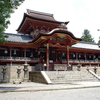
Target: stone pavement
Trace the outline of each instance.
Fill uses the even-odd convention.
[[[24,82],[21,84],[16,84],[8,83],[4,83],[0,84],[0,92],[21,92],[36,91],[44,91],[57,90],[61,90],[74,89],[89,88],[100,87],[100,82],[75,82],[67,84],[46,84],[31,82]]]

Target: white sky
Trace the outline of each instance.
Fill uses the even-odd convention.
[[[95,42],[98,42],[100,34],[100,31],[97,31],[97,29],[100,29],[100,0],[25,0],[25,1],[16,11],[15,9],[15,13],[12,14],[10,19],[11,23],[6,31],[6,33],[17,33],[16,29],[18,28],[22,20],[24,13],[26,13],[26,9],[29,9],[38,11],[48,13],[54,14],[54,18],[58,21],[70,21],[68,25],[67,26],[69,31],[71,31],[74,35],[75,36],[80,38],[81,37],[84,30],[84,29],[88,29],[90,32],[90,33],[95,40]]]

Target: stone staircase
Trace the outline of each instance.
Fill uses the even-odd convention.
[[[98,79],[96,78],[91,74],[87,71],[45,71],[45,72],[48,76],[52,82],[54,84],[59,83],[57,84],[62,83],[69,83],[73,82],[86,81],[98,81]]]

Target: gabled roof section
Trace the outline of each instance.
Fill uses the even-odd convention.
[[[38,19],[40,19],[46,21],[50,21],[55,23],[59,23],[60,24],[64,22],[62,22],[56,21],[53,16],[53,14],[41,12],[27,9],[27,14],[32,17]],[[65,24],[68,24],[70,22],[65,22]]]
[[[20,25],[17,30],[19,33],[19,31],[25,22],[27,17],[28,18],[38,20],[52,23],[59,24],[58,27],[61,23],[65,23],[66,25],[70,22],[69,21],[65,22],[56,21],[53,16],[53,14],[46,13],[32,10],[27,9],[27,13],[24,13],[23,19]]]
[[[36,39],[32,40],[35,41],[42,36],[52,36],[54,34],[58,33],[59,36],[60,32],[62,34],[68,35],[75,40],[82,41],[82,39],[81,38],[77,38],[69,31],[64,29],[56,28],[57,29],[53,29],[51,32],[45,33],[39,33],[39,34]]]
[[[70,47],[75,48],[85,49],[96,50],[100,50],[100,48],[98,44],[94,43],[85,42],[81,41],[81,42],[73,45]]]
[[[64,46],[69,45],[70,46],[79,42],[83,39],[79,38],[76,38],[71,32],[66,29],[67,30],[59,28],[56,28],[51,31],[47,33],[39,33],[37,37],[30,43],[32,43],[40,45],[44,44],[48,42],[50,43],[55,42],[51,40],[53,39],[51,38],[55,38],[53,37],[58,38],[65,40],[62,42],[60,42],[57,38],[57,41],[55,41],[57,43],[59,41],[59,43],[66,45]]]
[[[9,36],[10,37],[4,39],[7,40],[9,42],[22,43],[27,43],[32,41],[34,39],[32,38],[28,35],[18,34],[5,33],[2,34],[5,35]]]

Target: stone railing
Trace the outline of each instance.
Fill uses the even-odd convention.
[[[33,58],[23,57],[9,57],[5,56],[7,57],[1,56],[0,55],[0,60],[8,60],[21,61],[34,61],[36,62],[41,61],[37,58]]]

